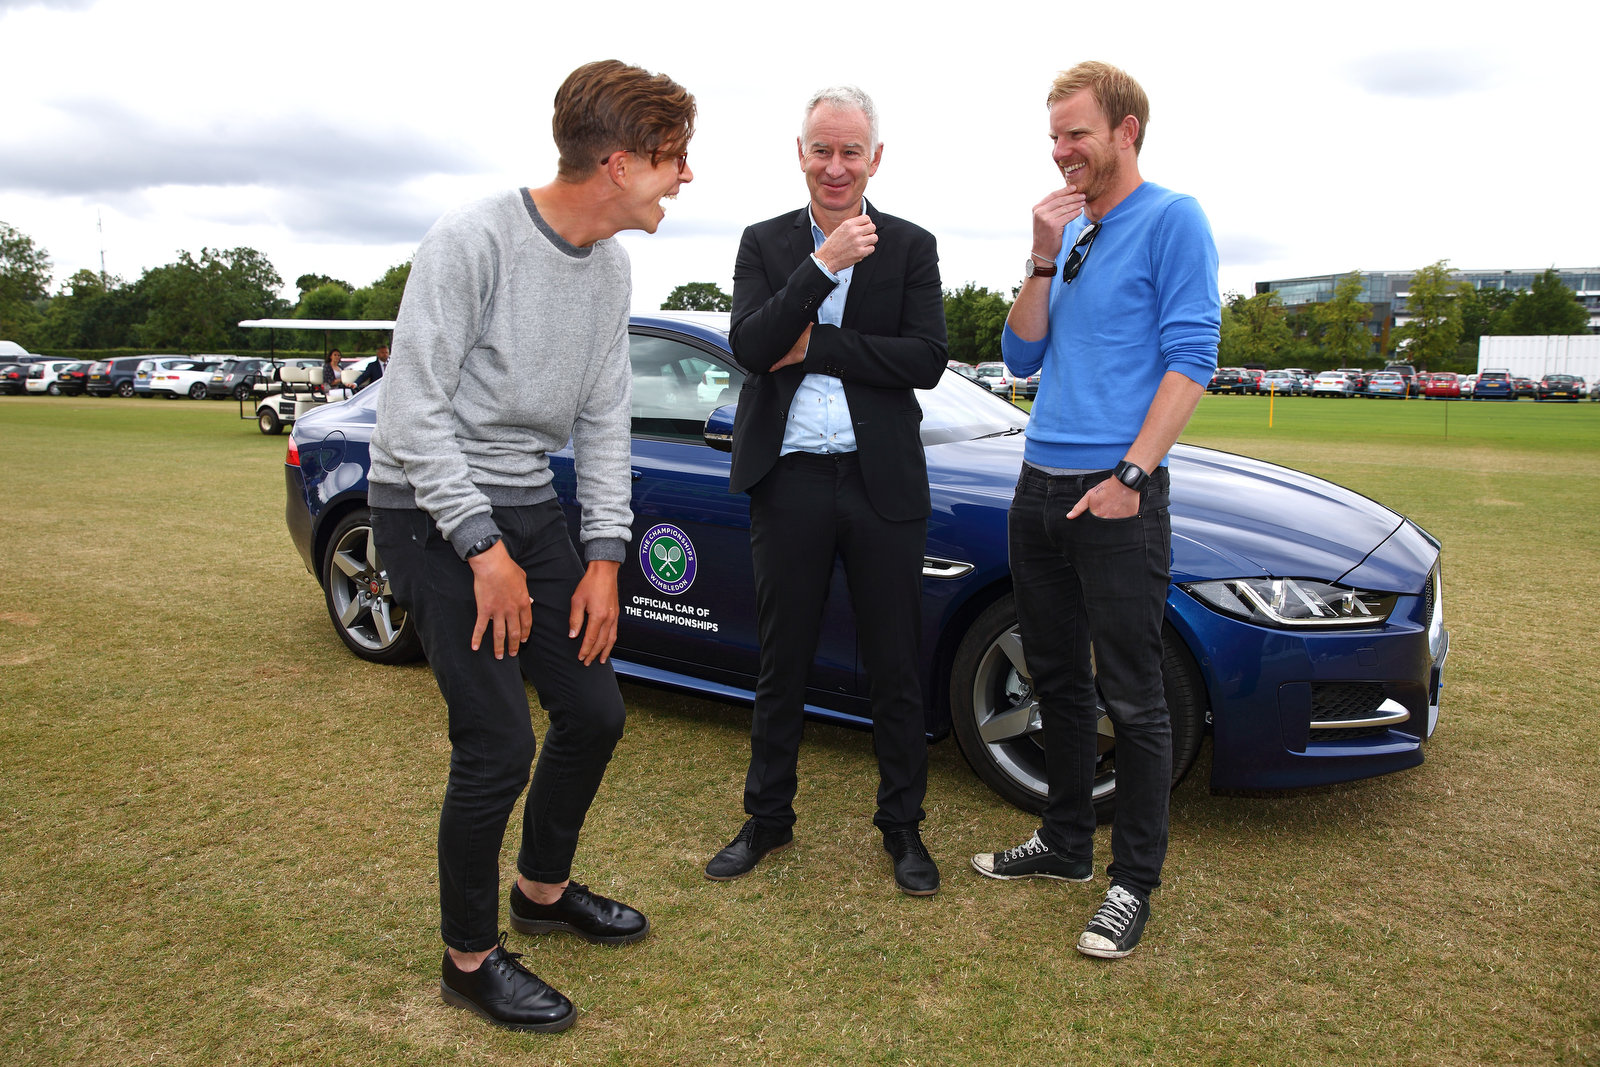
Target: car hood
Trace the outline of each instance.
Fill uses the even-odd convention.
[[[1417,536],[1397,539],[1395,552],[1378,551],[1407,524],[1403,517],[1366,497],[1324,479],[1248,457],[1182,444],[1174,447],[1169,460],[1172,478],[1173,581],[1187,581],[1259,575],[1316,578],[1333,582],[1354,577],[1358,567],[1364,588],[1411,591],[1431,564],[1429,539],[1413,526]],[[936,512],[960,514],[971,504],[1005,507],[1013,494],[1025,442],[1022,433],[1008,436],[934,444],[926,449]]]

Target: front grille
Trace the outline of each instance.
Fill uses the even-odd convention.
[[[1384,691],[1381,683],[1329,683],[1312,685],[1312,723],[1321,722],[1369,718],[1375,713],[1384,700]]]
[[[1381,725],[1340,728],[1315,728],[1316,723],[1370,718],[1377,713],[1384,700],[1383,685],[1376,683],[1330,683],[1312,685],[1312,729],[1311,740],[1315,742],[1339,741],[1384,735],[1389,727]]]

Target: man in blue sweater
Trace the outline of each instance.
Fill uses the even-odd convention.
[[[1125,71],[1088,61],[1058,75],[1047,98],[1053,159],[1067,182],[1035,205],[1025,280],[1008,318],[1001,348],[1008,368],[1021,377],[1043,369],[1009,521],[1009,554],[1025,656],[1041,715],[1050,789],[1040,828],[1025,844],[972,858],[979,873],[999,879],[1034,877],[1089,881],[1096,817],[1091,796],[1099,754],[1097,682],[1115,731],[1116,806],[1108,894],[1076,944],[1080,952],[1105,959],[1127,956],[1141,938],[1166,852],[1172,759],[1170,721],[1163,693],[1161,627],[1171,564],[1167,454],[1192,414],[1215,367],[1220,329],[1217,253],[1207,220],[1194,199],[1143,181],[1137,164],[1149,113],[1145,92]]]

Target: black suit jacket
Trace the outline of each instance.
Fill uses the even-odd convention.
[[[811,257],[815,247],[807,207],[748,227],[743,234],[735,269],[730,342],[734,358],[748,374],[741,390],[735,424],[730,489],[742,493],[760,481],[778,459],[792,399],[806,373],[819,373],[842,379],[854,429],[863,481],[873,506],[883,518],[896,521],[927,517],[930,509],[926,462],[919,435],[921,412],[912,389],[934,387],[949,360],[935,237],[912,223],[877,211],[868,203],[867,210],[879,237],[873,253],[855,265],[840,327],[815,324],[804,361],[769,374],[769,368],[786,354],[807,326],[817,322],[817,311],[834,286]]]

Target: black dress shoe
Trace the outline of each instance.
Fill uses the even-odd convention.
[[[713,880],[731,880],[749,873],[766,854],[789,846],[793,841],[793,829],[786,827],[779,830],[762,829],[753,818],[747,820],[733,839],[708,862],[705,872],[707,878]]]
[[[593,943],[618,944],[633,942],[645,937],[649,929],[648,920],[642,913],[624,904],[592,892],[580,883],[569,881],[560,899],[553,904],[543,905],[530,901],[514,881],[510,893],[510,926],[525,935],[552,932],[573,933]]]
[[[444,954],[440,989],[442,998],[448,1003],[474,1012],[497,1026],[520,1031],[553,1032],[568,1029],[576,1020],[576,1011],[570,1000],[534,975],[518,962],[522,954],[507,952],[502,933],[500,943],[476,970],[468,972],[459,969],[448,951]]]
[[[894,876],[897,887],[906,894],[916,896],[929,896],[938,892],[940,885],[939,871],[923,843],[918,829],[884,830],[883,847],[893,860]]]

